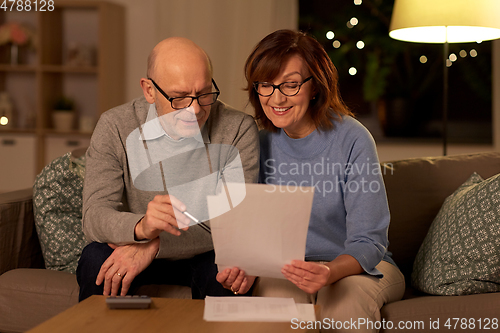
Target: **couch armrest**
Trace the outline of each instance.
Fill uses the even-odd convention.
[[[23,190],[15,191],[0,194],[0,274],[15,268],[44,268],[44,262],[34,222],[32,194],[32,189],[27,189]]]

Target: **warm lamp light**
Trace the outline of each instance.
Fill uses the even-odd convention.
[[[426,43],[451,43],[485,41],[500,38],[500,1],[496,0],[395,0],[389,34],[392,38],[404,41]]]
[[[391,38],[403,41],[425,43],[444,43],[443,66],[444,85],[443,90],[443,155],[446,155],[447,131],[448,87],[448,68],[446,64],[448,57],[448,43],[477,42],[500,38],[500,0],[395,0],[391,21],[389,34]]]

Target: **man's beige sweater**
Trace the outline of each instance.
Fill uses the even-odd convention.
[[[127,139],[131,133],[146,122],[150,104],[142,97],[103,113],[94,130],[86,158],[86,169],[83,194],[83,229],[88,241],[94,241],[119,245],[135,243],[134,234],[134,227],[146,212],[148,203],[158,194],[165,194],[165,191],[145,191],[139,189],[133,184],[127,150]],[[209,144],[230,145],[236,147],[240,155],[244,173],[245,182],[253,183],[257,181],[258,171],[259,148],[257,127],[252,117],[234,109],[218,100],[212,107],[209,117],[202,131],[204,143]],[[198,226],[193,226],[179,236],[174,236],[165,232],[160,233],[161,244],[158,258],[179,259],[188,258],[213,249],[211,235]],[[210,155],[213,165],[217,165],[220,170],[229,162],[222,153],[217,161],[213,161],[214,157]],[[192,164],[187,164],[186,168],[197,168]]]

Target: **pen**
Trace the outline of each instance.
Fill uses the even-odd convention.
[[[201,222],[192,215],[186,211],[182,212],[182,213],[194,222],[201,227],[206,231],[209,233],[211,233],[210,227],[209,227],[202,222]]]
[[[186,211],[184,211],[183,214],[185,215],[194,222],[197,223],[199,223],[199,220],[197,219],[196,218]]]

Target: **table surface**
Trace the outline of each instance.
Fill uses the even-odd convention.
[[[304,332],[304,330],[292,329],[291,323],[241,322],[207,322],[203,320],[204,306],[204,300],[161,298],[152,298],[152,303],[150,309],[142,310],[111,310],[107,307],[104,296],[94,295],[87,299],[32,329],[28,333],[45,333],[70,332],[74,333],[85,332],[118,332],[122,333],[155,332],[167,331],[172,333],[183,332],[223,333],[228,332],[255,333]]]

